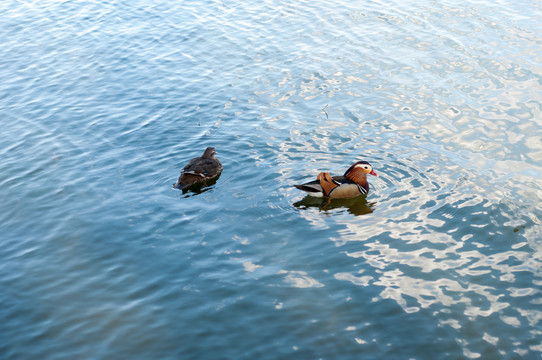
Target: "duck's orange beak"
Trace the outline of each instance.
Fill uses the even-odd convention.
[[[370,174],[378,177],[378,176],[374,170],[371,170]]]

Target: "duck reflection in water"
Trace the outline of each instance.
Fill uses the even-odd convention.
[[[184,195],[186,194],[185,198],[186,197],[203,193],[212,189],[220,177],[220,173],[219,175],[211,179],[203,181],[203,182],[196,183],[187,187],[181,188],[183,196]]]
[[[300,201],[294,203],[293,206],[299,209],[317,208],[321,211],[327,212],[331,210],[344,208],[350,213],[357,216],[373,213],[376,206],[376,202],[367,202],[366,196],[358,196],[353,198],[339,199],[333,199],[321,197],[316,197],[308,195]]]

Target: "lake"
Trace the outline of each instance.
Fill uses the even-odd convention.
[[[5,0],[0,5],[0,79],[0,235],[0,359],[539,359],[542,355],[542,149],[542,7],[539,1],[364,1],[245,1],[195,0],[113,1]],[[309,199],[292,185],[310,181],[324,170],[338,176],[358,160],[370,161],[379,177],[369,176],[370,192],[366,197],[330,201]],[[185,164],[209,146],[214,146],[225,169],[216,183],[202,191],[185,193],[172,187]]]

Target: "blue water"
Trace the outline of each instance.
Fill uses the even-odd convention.
[[[3,1],[0,5],[0,270],[0,359],[540,359],[542,355],[542,57],[542,9],[539,1],[277,1]],[[369,160],[380,177],[370,177],[371,190],[368,197],[330,203],[309,201],[292,184],[313,180],[321,170],[341,175],[355,160]],[[208,146],[215,146],[225,169],[217,183],[199,194],[171,188],[184,165]]]

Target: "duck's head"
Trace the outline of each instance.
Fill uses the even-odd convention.
[[[372,165],[369,162],[365,161],[359,161],[354,164],[345,172],[344,176],[349,177],[355,173],[359,173],[360,172],[366,175],[366,174],[370,174],[376,176],[378,176],[373,169]]]
[[[214,157],[216,153],[216,151],[214,147],[208,147],[205,151],[202,156],[202,158],[207,159],[214,159]]]

